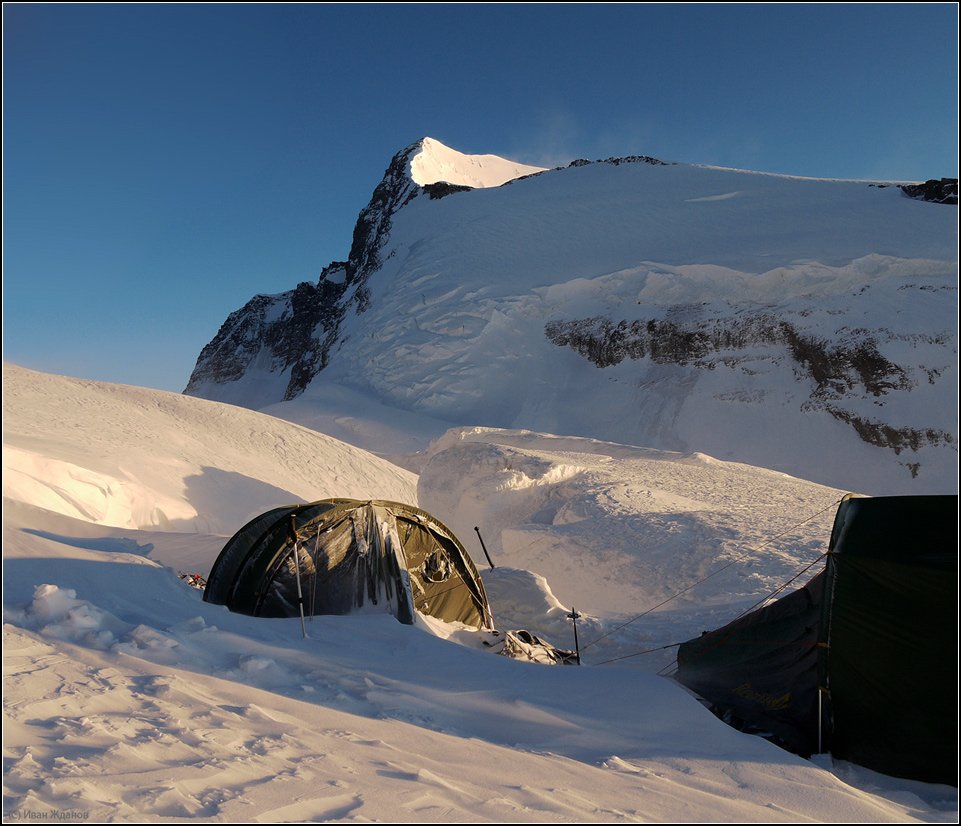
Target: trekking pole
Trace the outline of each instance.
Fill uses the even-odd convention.
[[[480,532],[479,527],[475,526],[474,529],[478,536],[482,548],[489,564],[492,570],[496,567],[492,561],[482,537]]]
[[[576,620],[581,617],[581,616],[572,605],[571,612],[566,616],[572,620],[575,646],[576,660],[579,666],[581,662],[576,624]]]
[[[307,636],[306,631],[302,590],[300,572],[298,543],[295,525],[294,515],[291,513],[289,525],[289,537],[293,543],[293,550],[295,561],[295,571],[299,611],[302,634],[302,638],[306,639]]]
[[[308,615],[312,623],[315,612],[317,577],[317,563],[320,532],[319,529],[315,535],[315,542],[313,552],[311,559],[313,566],[309,611]]]

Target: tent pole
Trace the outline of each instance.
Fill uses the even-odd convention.
[[[481,546],[489,564],[492,571],[496,566],[494,564],[487,549],[480,532],[479,527],[475,526],[474,529],[477,534],[480,541]]]
[[[302,634],[302,638],[306,639],[307,635],[306,632],[302,590],[300,572],[298,543],[295,526],[294,515],[290,514],[289,533],[293,543],[293,550],[295,561],[295,570],[299,611]]]
[[[317,577],[317,564],[319,541],[320,532],[319,529],[315,535],[315,541],[313,553],[311,561],[313,566],[310,601],[309,612],[309,616],[312,621],[315,614],[315,610]]]
[[[818,755],[823,753],[822,735],[823,731],[823,692],[820,686],[818,688]]]

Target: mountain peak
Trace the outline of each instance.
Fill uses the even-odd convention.
[[[420,186],[442,182],[475,188],[496,187],[519,177],[544,171],[544,168],[523,164],[493,154],[469,155],[450,148],[434,138],[426,137],[419,142],[420,149],[411,157],[409,170],[411,179]]]
[[[323,407],[325,388],[363,389],[378,403],[453,424],[507,427],[568,434],[685,453],[694,450],[861,492],[938,493],[956,486],[956,278],[956,215],[949,206],[920,203],[895,187],[856,181],[821,180],[665,162],[637,155],[594,161],[580,160],[546,174],[496,156],[470,156],[425,137],[395,154],[356,223],[348,257],[325,268],[319,280],[274,297],[257,296],[231,317],[200,354],[187,393],[256,407],[301,397],[321,371],[328,371],[313,397]],[[498,185],[527,174],[519,185]],[[452,194],[481,186],[491,191]]]

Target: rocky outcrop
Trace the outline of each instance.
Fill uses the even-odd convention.
[[[940,179],[931,179],[921,184],[911,185],[900,185],[899,189],[907,196],[921,200],[943,204],[958,205],[958,179],[950,178],[942,178]]]
[[[365,282],[382,264],[381,252],[389,236],[394,213],[415,197],[422,190],[409,176],[409,162],[420,148],[420,141],[395,154],[383,177],[373,193],[370,202],[361,212],[355,225],[350,252],[346,265],[346,276],[345,287],[355,287],[357,311],[362,313],[366,308],[370,297]]]
[[[835,418],[852,426],[863,441],[878,447],[892,449],[897,456],[906,449],[916,452],[925,445],[940,446],[954,444],[953,435],[945,431],[929,428],[923,430],[909,427],[896,428],[886,423],[861,417],[842,409],[829,405],[824,408]],[[912,466],[912,475],[917,476],[917,466]]]
[[[568,164],[569,169],[594,164],[604,163],[616,166],[627,164],[640,163],[657,166],[668,166],[677,164],[668,162],[649,156],[630,155],[632,156],[613,157],[603,160],[592,161],[584,159],[576,159]]]
[[[612,157],[600,162],[618,166],[624,164],[640,163],[657,166],[661,166],[676,165],[650,156],[644,156],[632,155],[621,157]]]
[[[262,369],[279,374],[290,371],[283,401],[299,396],[316,375],[328,365],[332,350],[340,339],[341,324],[348,311],[364,312],[370,302],[366,281],[383,263],[383,250],[390,233],[393,215],[423,189],[412,181],[408,173],[410,158],[421,148],[418,141],[395,155],[367,205],[358,216],[347,261],[332,263],[323,270],[317,283],[301,283],[293,290],[273,296],[259,295],[228,317],[215,337],[202,351],[184,392],[193,395],[209,384],[224,384],[238,380],[255,364]]]
[[[212,341],[203,348],[185,392],[189,394],[201,383],[224,384],[241,379],[253,359],[260,351],[265,333],[269,326],[268,320],[278,303],[285,303],[288,293],[281,296],[257,295],[240,309],[230,314]]]
[[[452,184],[445,181],[441,181],[424,185],[423,189],[428,196],[433,200],[438,200],[451,194],[459,192],[471,191],[473,187],[457,184]]]
[[[224,384],[241,379],[254,364],[277,374],[290,373],[284,399],[294,398],[327,363],[330,350],[335,342],[346,308],[343,301],[345,263],[333,262],[322,274],[318,284],[303,282],[293,290],[276,295],[259,295],[228,317],[213,340],[202,350],[185,392],[191,394],[205,384]]]
[[[598,367],[609,367],[627,359],[637,360],[648,357],[656,363],[669,363],[706,368],[715,366],[710,356],[741,350],[758,345],[780,345],[787,348],[793,360],[816,384],[815,396],[819,398],[840,398],[857,385],[875,397],[894,389],[906,389],[911,385],[904,371],[881,355],[873,338],[869,336],[858,338],[847,345],[831,345],[818,338],[804,335],[788,322],[771,314],[763,313],[741,318],[719,318],[700,323],[688,330],[669,320],[625,321],[614,322],[604,317],[549,322],[545,328],[546,337],[555,345],[571,347]]]
[[[864,418],[840,407],[836,403],[852,397],[878,398],[897,390],[910,390],[915,385],[905,370],[882,355],[874,332],[851,329],[846,340],[834,343],[803,333],[786,320],[764,312],[736,318],[718,318],[701,321],[686,328],[670,320],[616,321],[601,316],[549,322],[545,328],[546,337],[557,346],[570,347],[599,368],[608,368],[626,360],[650,359],[653,363],[689,366],[700,369],[714,369],[720,364],[731,366],[738,363],[738,352],[761,346],[780,348],[789,355],[797,373],[813,382],[805,410],[824,410],[852,427],[862,441],[900,453],[906,449],[917,451],[921,446],[953,444],[952,434],[936,429],[896,428],[889,424]]]

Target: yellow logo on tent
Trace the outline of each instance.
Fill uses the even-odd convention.
[[[790,692],[778,696],[758,691],[753,688],[750,683],[743,683],[734,689],[734,693],[743,698],[757,703],[762,705],[769,710],[781,710],[785,708],[790,704],[791,698]]]

